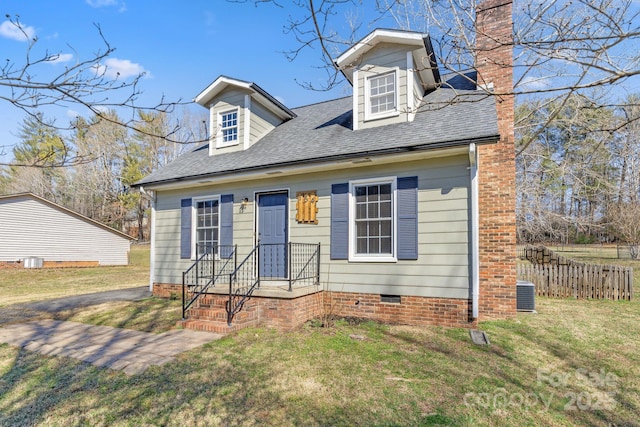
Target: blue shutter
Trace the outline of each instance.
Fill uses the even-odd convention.
[[[330,259],[348,259],[349,221],[349,187],[348,183],[332,184],[331,201],[331,227],[330,250]]]
[[[234,208],[233,199],[233,194],[229,194],[225,195],[222,195],[220,201],[220,234],[219,238],[220,252],[220,256],[224,258],[230,258],[232,251],[231,247],[233,244],[233,206]]]
[[[183,259],[187,259],[191,258],[191,247],[192,225],[192,198],[181,199],[181,212],[180,235],[180,257]]]
[[[418,259],[418,204],[417,197],[418,177],[404,177],[397,179],[397,246],[397,258],[400,260],[414,260]]]

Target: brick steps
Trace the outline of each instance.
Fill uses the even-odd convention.
[[[246,324],[239,324],[235,322],[230,326],[227,325],[226,321],[222,322],[217,322],[202,320],[197,320],[190,319],[178,322],[178,326],[183,328],[197,331],[212,332],[222,334],[226,334],[244,329],[244,328],[257,326],[258,322]]]
[[[243,329],[249,327],[258,326],[259,322],[259,311],[258,307],[254,302],[250,300],[246,302],[242,310],[234,316],[231,327],[227,323],[227,317],[226,304],[229,297],[216,295],[204,295],[196,302],[195,306],[188,310],[188,318],[178,322],[178,326],[184,328],[199,331],[204,331],[225,334]]]

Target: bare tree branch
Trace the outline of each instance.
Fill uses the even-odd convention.
[[[75,53],[76,62],[66,67],[52,76],[47,72],[42,72],[42,66],[54,64],[62,58],[62,52],[53,53],[46,51],[38,56],[34,49],[38,42],[37,36],[31,39],[18,17],[7,16],[8,21],[29,41],[22,61],[14,61],[7,59],[0,67],[0,100],[24,112],[27,116],[40,121],[44,125],[63,131],[74,130],[74,122],[65,123],[43,120],[42,109],[54,107],[61,108],[84,109],[94,116],[122,127],[133,132],[146,132],[145,128],[137,118],[136,112],[140,110],[170,113],[176,106],[189,104],[180,100],[169,102],[163,98],[153,105],[140,105],[141,90],[139,85],[145,76],[144,72],[130,78],[123,78],[119,74],[113,78],[108,74],[109,70],[105,62],[116,50],[110,45],[98,24],[94,24],[102,46],[87,59],[82,60],[76,51],[70,46]],[[65,144],[65,152],[60,156],[61,162],[52,165],[45,161],[48,167],[63,167],[91,161],[89,156],[73,156],[69,147]],[[150,136],[164,138],[172,142],[182,142],[173,137],[181,130],[178,122],[167,134]],[[112,109],[129,110],[131,114],[129,119],[104,113]],[[10,166],[40,166],[41,162],[26,164],[10,162]]]

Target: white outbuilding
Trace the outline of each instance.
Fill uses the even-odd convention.
[[[136,240],[126,234],[31,193],[14,194],[0,197],[0,263],[24,263],[25,267],[46,266],[128,265],[131,240]]]

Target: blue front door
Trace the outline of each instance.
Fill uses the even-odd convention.
[[[272,194],[264,194],[258,195],[258,237],[260,241],[260,259],[259,270],[261,278],[286,278],[287,264],[286,254],[287,234],[287,211],[288,197],[287,193],[274,193]]]

